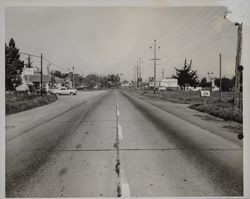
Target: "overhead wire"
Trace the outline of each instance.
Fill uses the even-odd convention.
[[[207,44],[205,45],[210,45],[215,43],[217,40],[221,38],[221,34],[224,33],[228,32],[233,25],[234,27],[234,24],[231,24],[219,32],[216,32],[218,33],[212,35],[209,37],[205,37],[205,35],[201,36],[202,37],[198,40],[196,40],[196,45],[192,48],[185,48],[185,51],[183,51],[177,55],[172,57],[171,59],[175,59],[174,58],[187,52],[190,52],[196,49],[200,49],[198,48],[203,46],[201,45]]]
[[[65,69],[65,67],[58,65],[49,60],[45,57],[43,57],[43,61],[44,60],[48,63],[52,65],[65,71],[67,71],[67,69]],[[38,58],[41,58],[41,56],[35,55],[30,53],[24,52],[19,51],[19,53],[25,55]]]

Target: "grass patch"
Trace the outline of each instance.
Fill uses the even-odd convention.
[[[8,115],[31,109],[41,106],[49,104],[57,100],[57,96],[55,95],[48,95],[40,96],[33,94],[29,94],[26,92],[20,92],[22,93],[16,92],[6,92],[5,98],[6,102],[5,103],[6,115]]]
[[[213,115],[213,116],[221,118],[225,120],[235,121],[239,123],[243,123],[243,119],[242,110],[234,110],[233,105],[233,99],[234,93],[232,92],[224,92],[222,93],[222,97],[223,101],[219,102],[220,93],[218,92],[210,92],[211,96],[207,98],[207,104],[205,108],[204,105],[204,100],[200,95],[200,91],[174,91],[158,92],[154,95],[152,90],[145,91],[135,90],[130,89],[132,90],[130,91],[136,92],[147,97],[149,97],[152,99],[161,99],[175,103],[190,104],[190,108]],[[241,103],[242,105],[242,100]]]
[[[233,106],[231,104],[218,102],[217,103],[209,104],[208,103],[205,107],[204,104],[194,104],[190,106],[190,108],[203,112],[207,113],[216,117],[222,118],[223,119],[227,121],[230,120],[230,121],[234,121],[239,123],[243,123],[243,119],[242,110],[234,110]]]

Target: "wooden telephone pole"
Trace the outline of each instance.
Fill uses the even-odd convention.
[[[139,73],[138,60],[137,62],[136,69],[137,73],[136,77],[137,75],[136,83],[137,81],[137,87],[139,87]]]
[[[220,83],[220,97],[219,101],[222,101],[222,79],[221,75],[222,77],[221,63],[221,52],[219,55],[219,65],[220,69],[219,69]]]
[[[43,89],[43,56],[41,53],[41,70],[40,68],[41,72],[41,77],[40,75],[41,80],[40,93],[42,97]]]
[[[241,23],[237,23],[234,25],[238,26],[237,47],[236,56],[235,73],[235,81],[234,98],[234,107],[235,109],[242,108],[240,105],[241,103],[240,98],[241,100],[240,86],[241,88],[241,79],[243,67],[242,68],[241,63],[242,45],[242,28],[243,24]]]
[[[150,59],[151,60],[155,61],[154,62],[154,95],[156,91],[156,61],[159,60],[160,60],[160,59],[156,57],[156,55],[157,47],[155,46],[157,46],[156,41],[155,39],[154,42],[154,58]],[[150,48],[152,49],[151,45]],[[160,47],[157,48],[160,49]]]

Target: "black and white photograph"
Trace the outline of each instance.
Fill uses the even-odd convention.
[[[3,36],[2,48],[5,67],[1,67],[2,91],[3,129],[3,192],[5,198],[44,198],[127,197],[229,197],[240,198],[247,197],[246,182],[248,172],[245,163],[249,147],[246,142],[248,125],[246,102],[248,76],[246,76],[249,51],[246,50],[249,41],[250,19],[250,0],[230,1],[154,1],[126,1],[107,3],[94,3],[80,4],[74,3],[54,4],[33,3],[12,0],[3,4]]]

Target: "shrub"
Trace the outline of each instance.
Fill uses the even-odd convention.
[[[28,95],[28,93],[24,93],[8,92],[5,97],[6,99],[6,105],[5,103],[6,111],[6,115],[16,113],[34,108],[48,104],[53,102],[56,101],[57,97],[56,95],[48,95],[42,96],[32,95]]]
[[[244,122],[243,121],[242,111],[240,110],[234,110],[233,107],[227,106],[220,103],[216,103],[212,104],[207,104],[207,105],[205,108],[203,104],[194,104],[190,106],[190,108],[203,112],[207,113],[214,116],[221,118],[225,120],[235,121],[240,123]]]

